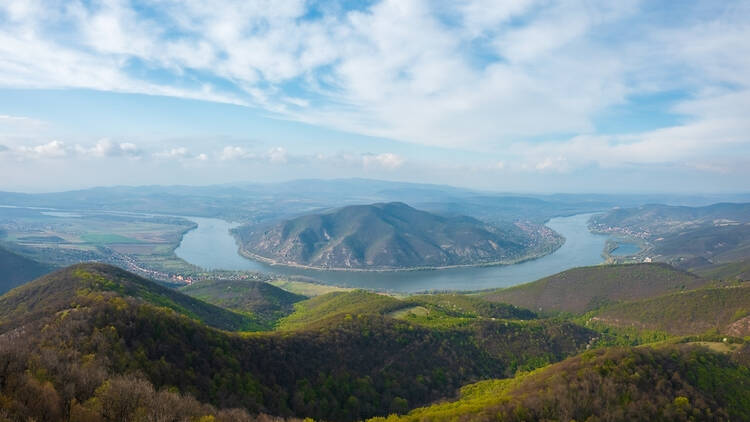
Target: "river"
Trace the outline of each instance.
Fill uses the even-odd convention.
[[[553,253],[538,259],[508,266],[473,267],[439,270],[376,272],[355,272],[312,270],[270,265],[250,260],[239,255],[237,246],[229,231],[235,225],[219,219],[184,217],[197,223],[198,227],[186,234],[175,252],[179,257],[195,265],[208,269],[245,270],[288,276],[300,276],[314,279],[327,284],[409,293],[432,290],[477,290],[510,286],[535,280],[574,267],[598,264],[602,262],[602,252],[608,236],[592,234],[587,228],[587,222],[592,214],[581,214],[572,216],[552,218],[546,225],[567,238],[563,246]]]

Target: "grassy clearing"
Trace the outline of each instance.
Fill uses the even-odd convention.
[[[352,291],[356,289],[306,282],[281,279],[276,279],[268,283],[289,292],[310,297],[320,296],[329,293],[338,292]]]
[[[429,315],[430,311],[426,308],[422,306],[416,306],[408,308],[394,311],[387,315],[391,317],[397,319],[401,319],[410,316],[425,316]]]

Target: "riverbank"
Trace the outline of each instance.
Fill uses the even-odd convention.
[[[185,217],[199,224],[199,228],[186,234],[183,244],[176,252],[182,258],[193,264],[209,268],[256,272],[283,279],[301,278],[329,285],[352,288],[361,288],[394,293],[410,293],[426,291],[477,290],[510,286],[536,280],[574,267],[595,265],[602,262],[601,254],[607,237],[590,233],[587,228],[587,222],[592,213],[550,219],[545,225],[566,238],[564,243],[552,253],[516,264],[495,266],[476,266],[424,271],[334,271],[276,266],[243,257],[238,251],[238,246],[229,232],[233,225],[222,220]]]

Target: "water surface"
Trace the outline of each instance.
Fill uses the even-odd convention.
[[[236,243],[228,230],[236,225],[218,219],[183,217],[198,223],[198,228],[187,233],[176,252],[178,256],[191,263],[207,269],[246,270],[289,276],[300,276],[312,278],[328,284],[402,292],[414,292],[430,290],[475,290],[510,286],[535,280],[574,267],[598,264],[602,262],[602,252],[608,236],[592,234],[587,227],[587,222],[592,214],[581,214],[573,216],[553,218],[546,225],[567,238],[564,245],[552,254],[538,259],[518,264],[504,266],[476,267],[421,271],[357,272],[312,270],[270,265],[245,258],[239,255]]]
[[[610,252],[610,255],[621,256],[628,256],[637,254],[641,249],[637,244],[633,243],[618,243],[616,248]]]

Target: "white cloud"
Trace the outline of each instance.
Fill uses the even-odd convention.
[[[364,167],[369,167],[376,166],[381,167],[387,169],[394,169],[400,167],[404,164],[405,160],[404,158],[396,154],[390,153],[383,153],[379,154],[362,154],[362,162]]]
[[[220,160],[228,160],[245,159],[254,158],[257,156],[252,153],[244,147],[236,146],[225,146],[222,150],[218,155]]]
[[[285,148],[281,147],[276,147],[269,150],[266,155],[267,159],[272,163],[279,164],[284,164],[288,162],[287,152]]]
[[[61,158],[68,155],[68,149],[64,143],[60,141],[55,140],[47,143],[34,146],[23,146],[18,148],[17,151],[21,156],[23,158],[38,158],[42,159],[55,158]]]
[[[78,145],[75,146],[75,152],[81,155],[100,158],[109,157],[140,157],[143,153],[135,144],[127,142],[121,143],[114,142],[106,138],[100,140],[92,147],[88,148]]]

